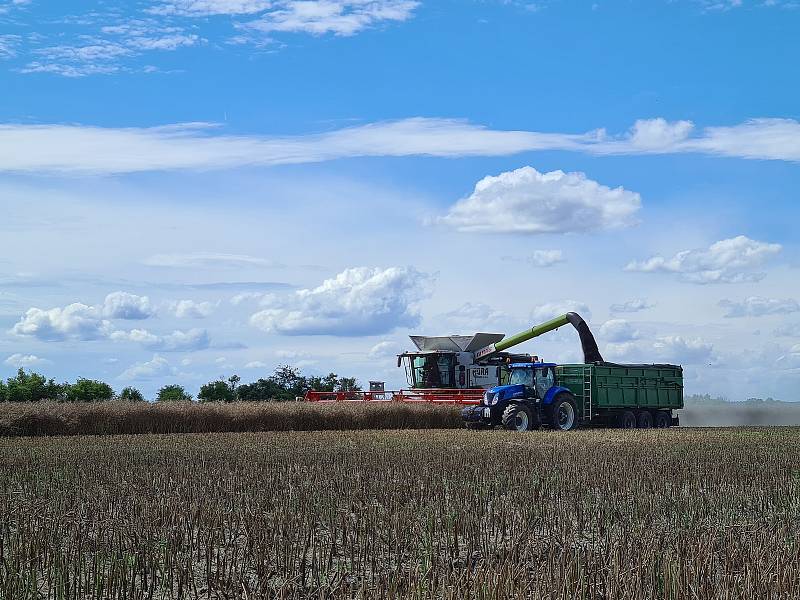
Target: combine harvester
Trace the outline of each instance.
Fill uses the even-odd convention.
[[[304,400],[317,402],[390,401],[443,403],[467,405],[461,414],[469,429],[488,429],[501,424],[506,429],[522,431],[544,426],[567,432],[582,425],[601,425],[628,428],[670,427],[679,424],[672,411],[683,407],[683,375],[681,366],[666,364],[617,364],[604,361],[589,327],[578,314],[571,312],[507,338],[502,334],[479,333],[472,336],[410,336],[418,351],[398,354],[398,367],[404,364],[410,389],[385,392],[379,384],[364,392],[307,392]],[[535,356],[505,352],[510,348],[570,323],[578,332],[584,356],[584,363],[560,365],[542,362]]]

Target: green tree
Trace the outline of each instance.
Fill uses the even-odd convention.
[[[11,402],[35,402],[43,400],[54,400],[59,401],[63,399],[65,385],[58,384],[52,379],[48,380],[43,376],[34,372],[26,373],[24,369],[20,367],[16,377],[8,378],[5,388],[6,399]]]
[[[282,388],[271,378],[260,378],[255,382],[248,384],[243,384],[238,387],[237,392],[239,400],[244,401],[262,401],[287,400],[287,392]]]
[[[361,388],[356,378],[341,377],[338,381],[336,385],[336,391],[360,391]]]
[[[198,395],[198,399],[202,402],[222,402],[229,403],[236,400],[236,393],[234,385],[229,381],[220,380],[210,382],[202,386]]]
[[[79,378],[75,384],[65,384],[64,394],[66,402],[97,402],[110,400],[114,397],[114,392],[110,385],[104,382],[82,378]]]
[[[157,402],[180,401],[192,401],[192,396],[187,393],[183,386],[176,384],[164,385],[159,391],[157,397]]]
[[[8,386],[1,379],[0,381],[0,403],[5,402],[8,400]]]
[[[124,388],[119,395],[118,399],[123,401],[138,402],[144,401],[144,397],[140,391],[133,387],[129,386]]]

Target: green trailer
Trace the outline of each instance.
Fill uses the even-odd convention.
[[[668,364],[632,364],[598,363],[594,364],[568,364],[555,366],[557,384],[570,390],[575,400],[582,425],[600,424],[627,427],[640,427],[678,425],[678,418],[672,411],[683,408],[683,371],[681,366]]]

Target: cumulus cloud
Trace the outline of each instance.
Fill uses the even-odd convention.
[[[102,311],[104,316],[111,319],[138,320],[146,319],[154,315],[154,311],[147,296],[140,296],[125,292],[119,291],[108,294],[104,301]]]
[[[124,380],[147,380],[174,375],[176,371],[165,358],[156,353],[151,360],[144,362],[138,362],[133,364],[120,374],[119,379]]]
[[[495,176],[487,176],[477,183],[472,194],[453,205],[445,216],[439,218],[438,222],[464,232],[491,232],[532,234],[574,232],[614,229],[629,226],[635,223],[635,215],[641,207],[640,195],[620,187],[612,189],[587,178],[583,173],[556,171],[541,173],[532,167],[524,167]]]
[[[679,336],[668,336],[660,338],[653,343],[653,349],[658,359],[669,363],[706,364],[714,364],[718,361],[714,354],[713,344],[707,342],[700,338],[686,338]]]
[[[554,265],[558,263],[564,262],[563,254],[561,250],[536,250],[527,258],[527,262],[533,266],[546,268]]]
[[[7,365],[17,368],[28,368],[39,365],[52,363],[51,361],[36,356],[32,354],[25,355],[20,353],[15,353],[6,358],[4,362]]]
[[[632,261],[624,268],[628,271],[678,273],[683,280],[699,284],[752,282],[761,280],[766,273],[754,271],[782,250],[781,244],[760,242],[741,235],[736,237],[719,241],[704,249],[684,250],[669,258],[655,256],[643,261]]]
[[[410,267],[370,268],[361,267],[347,269],[315,288],[299,290],[289,295],[267,300],[267,308],[252,315],[250,321],[252,325],[267,332],[288,335],[327,335],[350,336],[377,335],[388,332],[397,327],[416,325],[421,320],[415,304],[427,295],[430,277]]]
[[[630,154],[653,153],[652,145],[647,150],[632,142],[630,136],[610,139],[603,131],[578,134],[504,130],[495,130],[453,119],[409,118],[403,120],[379,122],[322,133],[297,136],[215,135],[211,123],[193,123],[144,128],[111,128],[74,125],[38,125],[16,124],[0,125],[0,171],[33,171],[121,173],[186,169],[208,169],[310,163],[350,157],[377,156],[504,156],[525,152],[557,149],[595,154]],[[736,126],[707,128],[703,134],[660,149],[661,153],[693,152],[756,159],[800,161],[800,122],[789,119],[757,119]],[[647,126],[640,122],[639,129],[645,130]]]
[[[620,304],[612,304],[610,307],[610,311],[616,313],[634,313],[654,307],[656,304],[648,302],[645,298],[636,298],[638,299],[629,300]]]
[[[726,309],[725,318],[747,317],[751,317],[780,314],[787,314],[800,311],[800,305],[795,299],[778,299],[752,296],[740,301],[732,301],[725,298],[719,302],[719,306]]]
[[[681,121],[669,122],[662,118],[656,118],[647,120],[637,120],[632,128],[630,136],[630,142],[634,147],[646,150],[662,151],[674,147],[688,138],[694,126],[691,121]]]
[[[639,331],[627,321],[623,319],[612,319],[603,323],[599,330],[599,335],[603,338],[610,342],[619,344],[635,340],[640,337]]]
[[[531,313],[531,317],[535,324],[539,324],[569,312],[576,312],[583,318],[588,321],[591,317],[591,312],[587,304],[576,300],[562,300],[560,301],[547,303],[536,306]]]
[[[198,302],[186,299],[174,302],[170,304],[170,310],[179,318],[192,318],[196,319],[205,318],[211,315],[214,311],[217,305],[209,301]]]
[[[144,264],[150,266],[180,268],[232,268],[236,269],[244,267],[275,267],[280,265],[273,260],[246,255],[239,254],[204,252],[189,253],[159,254],[151,256],[144,260]]]
[[[110,334],[110,338],[114,341],[127,341],[141,344],[146,348],[168,352],[196,351],[208,348],[210,344],[210,339],[207,330],[194,328],[185,331],[181,330],[176,330],[166,335],[158,335],[143,329],[135,329],[128,331],[118,330]]]
[[[69,339],[78,340],[95,340],[107,337],[110,331],[111,322],[103,318],[97,308],[80,303],[74,303],[62,308],[58,307],[47,310],[36,308],[29,308],[21,319],[13,327],[11,331],[16,335],[33,337],[45,341],[60,341]]]

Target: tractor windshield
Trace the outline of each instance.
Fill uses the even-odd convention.
[[[512,370],[510,379],[508,383],[512,385],[524,385],[532,388],[534,384],[533,379],[534,369],[530,368],[516,368]]]

